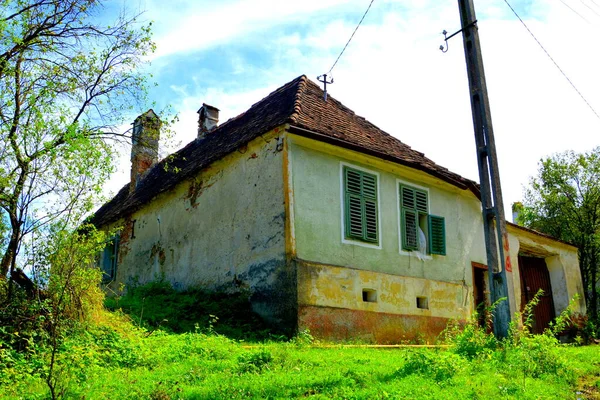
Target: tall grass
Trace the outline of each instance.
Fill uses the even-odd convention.
[[[522,325],[515,324],[510,339],[499,342],[474,320],[449,326],[445,335],[450,348],[426,349],[404,349],[326,348],[314,346],[310,332],[303,332],[290,340],[271,340],[268,334],[263,341],[243,342],[218,333],[230,319],[223,313],[216,322],[210,315],[217,310],[204,308],[205,322],[191,325],[192,318],[184,319],[186,329],[162,326],[159,330],[151,324],[167,316],[154,315],[148,299],[153,296],[167,296],[161,300],[171,308],[181,301],[172,297],[193,295],[170,292],[168,288],[146,287],[118,300],[119,308],[112,312],[105,311],[97,319],[96,324],[69,336],[58,351],[60,369],[58,376],[66,398],[104,399],[284,399],[299,398],[332,399],[375,399],[394,398],[427,399],[453,398],[458,399],[556,399],[575,398],[577,391],[594,394],[594,387],[600,379],[600,363],[597,347],[581,347],[561,345],[551,332],[543,335],[530,335],[526,316]],[[44,353],[31,354],[20,360],[9,360],[4,346],[0,350],[0,398],[42,399],[47,397],[47,389],[43,383]],[[141,315],[141,303],[145,308],[141,321],[134,316]],[[232,332],[242,328],[234,326]],[[139,296],[147,296],[143,302]]]

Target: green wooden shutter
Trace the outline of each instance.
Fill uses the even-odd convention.
[[[345,167],[344,172],[345,184],[345,234],[347,238],[356,239],[369,242],[378,242],[378,221],[377,198],[377,177],[373,175]]]
[[[416,210],[423,213],[428,213],[428,200],[427,193],[428,192],[415,189],[415,198]]]
[[[346,236],[354,238],[362,238],[363,234],[363,219],[362,204],[360,196],[354,195],[347,192],[346,211]]]
[[[412,210],[404,209],[402,211],[401,225],[402,229],[402,246],[404,250],[415,250],[418,248],[417,233],[418,233],[417,226],[418,214]]]
[[[401,207],[404,208],[413,210],[416,209],[415,196],[415,190],[412,188],[406,186],[402,186],[400,187],[401,201]]]
[[[401,185],[400,188],[401,224],[402,246],[403,250],[418,250],[418,235],[419,213],[420,212],[426,213],[428,208],[427,203],[427,192],[407,186]]]
[[[365,221],[365,233],[364,240],[372,242],[377,242],[378,238],[377,225],[377,201],[370,199],[364,199]]]
[[[362,173],[362,189],[364,209],[364,240],[377,243],[378,239],[377,218],[378,220],[377,203],[377,181],[376,176],[364,173]]]
[[[445,225],[445,220],[443,217],[428,215],[429,243],[429,251],[431,254],[446,255]]]

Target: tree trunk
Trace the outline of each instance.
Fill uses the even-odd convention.
[[[590,311],[590,315],[593,321],[598,321],[598,299],[597,276],[598,268],[595,249],[592,249],[592,253],[589,266],[590,270],[590,278],[591,296],[591,300],[589,305],[591,309]]]
[[[0,263],[0,279],[6,279],[9,269],[12,274],[15,263],[14,260],[16,256],[19,244],[20,228],[20,223],[16,219],[11,217],[11,225],[12,229],[10,240]]]

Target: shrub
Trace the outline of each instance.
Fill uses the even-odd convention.
[[[530,332],[533,322],[533,311],[544,291],[539,290],[529,303],[525,305],[522,313],[516,313],[509,330],[511,335],[503,342],[503,350],[502,359],[508,362],[511,367],[522,373],[524,377],[538,378],[543,375],[550,375],[570,381],[574,379],[575,373],[559,350],[562,346],[556,336],[567,327],[571,311],[571,304],[555,320],[551,325],[550,329],[546,329],[543,334],[535,335]],[[522,326],[518,326],[518,320],[522,320]]]
[[[442,334],[445,342],[451,345],[451,348],[454,353],[471,360],[484,354],[489,354],[498,348],[498,341],[491,332],[491,316],[498,302],[505,300],[501,299],[484,310],[486,317],[484,326],[480,325],[477,312],[473,314],[470,319],[463,323],[456,321],[451,321]]]
[[[445,341],[450,344],[453,352],[470,360],[485,354],[489,354],[497,348],[498,342],[492,333],[488,333],[485,328],[479,326],[477,318],[473,317],[466,324],[462,325],[456,322],[450,323],[444,332]]]
[[[239,372],[244,373],[252,372],[257,373],[261,372],[264,369],[269,369],[269,365],[273,360],[273,356],[271,352],[267,349],[263,349],[256,351],[243,353],[238,356],[238,368]]]
[[[424,377],[432,379],[439,383],[450,379],[465,366],[462,358],[456,354],[443,352],[423,351],[419,350],[409,352],[406,357],[403,366],[396,371],[395,375],[402,378],[414,374],[418,374]]]

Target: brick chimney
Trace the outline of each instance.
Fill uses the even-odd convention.
[[[215,107],[203,103],[202,107],[196,112],[199,114],[198,127],[198,138],[200,139],[206,137],[207,134],[216,129],[218,123],[220,110]]]
[[[136,118],[133,124],[132,146],[131,153],[131,169],[130,192],[133,192],[142,177],[147,170],[158,161],[158,144],[160,136],[160,128],[162,123],[157,115],[151,109]]]

